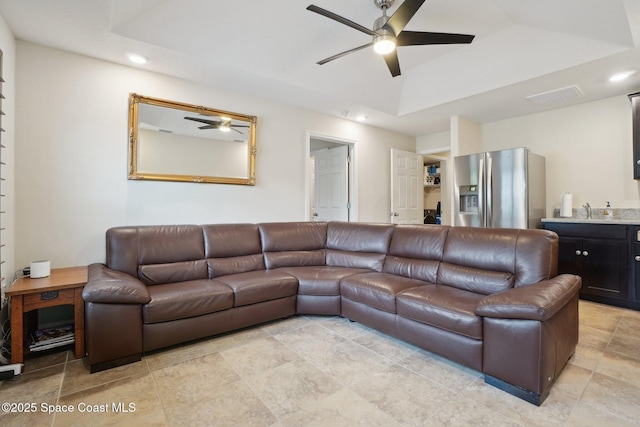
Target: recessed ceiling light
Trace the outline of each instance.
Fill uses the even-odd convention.
[[[366,115],[359,115],[355,117],[355,121],[356,120],[361,122],[366,121],[367,117]]]
[[[616,82],[624,80],[637,72],[634,70],[630,70],[632,71],[627,71],[619,73],[612,75],[609,79],[610,82]]]
[[[128,59],[132,62],[136,64],[140,64],[141,65],[147,63],[148,59],[145,57],[141,55],[135,54],[129,54],[128,57]]]

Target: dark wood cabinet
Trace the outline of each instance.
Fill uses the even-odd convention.
[[[633,260],[632,263],[633,277],[631,281],[631,285],[630,290],[632,293],[632,299],[640,304],[640,242],[638,242],[638,239],[640,231],[640,227],[635,227],[633,234],[635,243],[633,245],[632,250],[630,255]]]
[[[640,92],[632,94],[630,94],[629,98],[631,102],[632,110],[632,118],[633,148],[633,161],[634,179],[639,180],[640,178]]]
[[[626,298],[628,286],[627,272],[627,242],[601,239],[582,239],[582,271],[583,283],[582,292],[588,294],[599,295],[607,297]]]
[[[578,275],[582,276],[582,259],[581,255],[582,251],[582,239],[578,238],[566,238],[562,237],[559,239],[558,268],[558,274],[563,274],[565,273]]]
[[[558,267],[559,273],[568,273],[581,275],[583,282],[580,294],[581,298],[625,307],[640,309],[640,304],[634,301],[637,294],[633,284],[637,276],[640,280],[640,262],[636,261],[632,252],[637,252],[640,260],[640,243],[635,249],[632,243],[633,231],[634,227],[616,224],[552,223],[547,221],[544,228],[556,232],[559,236],[559,248]]]

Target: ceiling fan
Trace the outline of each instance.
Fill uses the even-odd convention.
[[[391,74],[395,77],[401,74],[396,47],[403,46],[408,46],[442,44],[466,44],[471,43],[475,36],[463,34],[405,31],[403,29],[426,0],[405,0],[391,17],[387,17],[386,13],[388,8],[392,6],[395,0],[373,0],[375,5],[382,10],[383,16],[375,20],[371,30],[343,17],[314,5],[308,5],[307,10],[317,13],[369,35],[373,37],[372,41],[366,44],[335,55],[320,61],[316,63],[321,65],[373,45],[375,51],[383,56]]]
[[[227,119],[223,118],[219,121],[193,117],[184,117],[184,119],[202,123],[206,125],[197,127],[202,130],[213,129],[217,129],[223,132],[228,132],[233,130],[239,133],[243,133],[235,128],[248,128],[250,125],[236,125],[231,123],[231,119]]]

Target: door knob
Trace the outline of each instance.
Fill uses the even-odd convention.
[[[316,217],[319,215],[317,213],[313,213],[313,216]]]
[[[634,259],[636,260],[634,261],[639,261],[640,263],[640,255],[636,255]]]
[[[588,251],[583,251],[583,256],[585,256],[585,257],[589,255]]]
[[[395,212],[392,212],[391,215],[395,217],[399,216],[399,213]]]
[[[577,256],[583,255],[581,254],[583,253],[579,250],[576,250],[576,252],[575,252]]]

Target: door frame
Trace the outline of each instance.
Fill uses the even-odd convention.
[[[355,154],[356,142],[355,140],[306,131],[305,133],[304,148],[305,192],[304,203],[305,221],[312,221],[311,202],[311,198],[313,194],[311,187],[311,164],[310,160],[311,154],[311,139],[317,139],[337,144],[348,146],[348,154],[350,159],[347,177],[349,191],[348,192],[348,203],[350,204],[349,217],[349,222],[357,222],[359,217],[358,206],[358,190],[356,177],[357,175],[357,158]]]
[[[448,214],[441,217],[441,223],[444,225],[453,225],[453,209],[454,203],[453,196],[453,182],[452,157],[446,156],[439,154],[451,150],[444,148],[436,148],[438,149],[420,150],[417,154],[421,154],[425,160],[430,160],[439,161],[442,170],[441,177],[441,190],[442,194],[441,205],[442,210]]]

